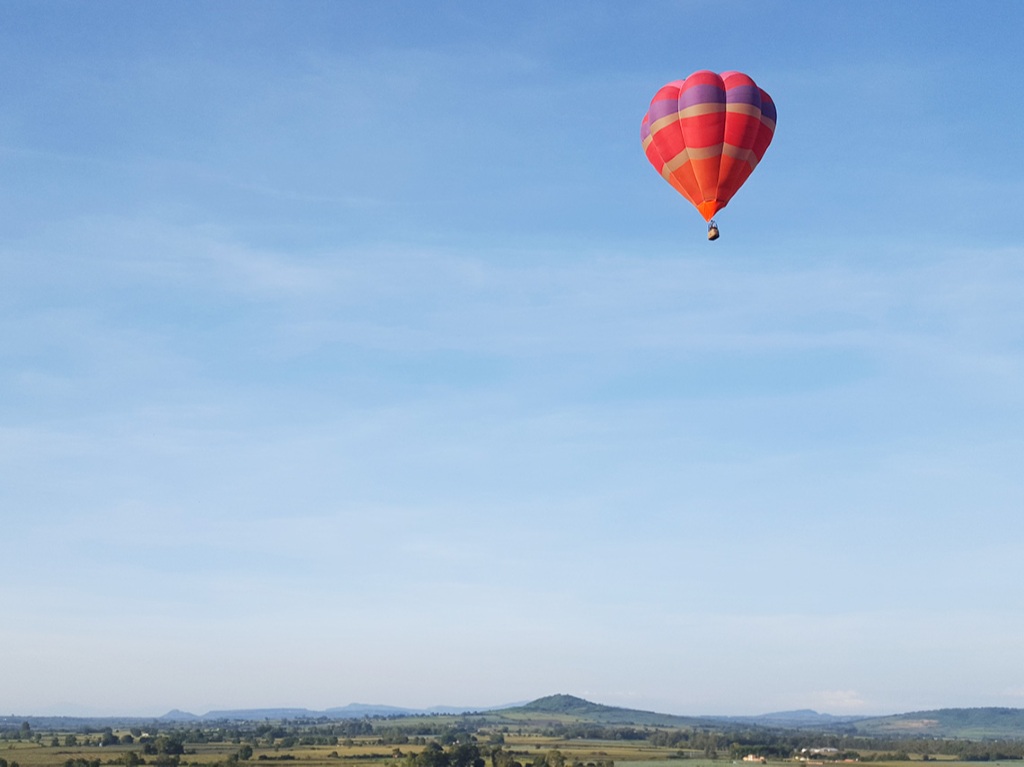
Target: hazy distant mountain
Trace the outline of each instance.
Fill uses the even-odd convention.
[[[345,706],[327,709],[324,713],[329,716],[340,718],[360,718],[366,716],[383,716],[381,717],[408,715],[419,712],[406,708],[375,704],[352,703]]]
[[[497,710],[493,708],[475,708],[444,706],[438,706],[427,709],[415,709],[375,704],[352,703],[341,707],[335,707],[324,710],[314,710],[303,708],[275,708],[212,710],[202,715],[198,715],[175,709],[163,715],[159,720],[170,722],[250,721],[312,719],[344,719],[370,717],[412,716],[419,715],[459,715],[464,713]]]
[[[810,709],[802,709],[793,711],[775,712],[767,714],[748,716],[710,717],[716,721],[726,721],[738,723],[747,723],[759,726],[767,727],[793,729],[833,729],[843,725],[848,725],[867,718],[863,716],[837,716],[825,713],[820,713]]]
[[[303,708],[268,708],[261,709],[214,710],[203,715],[199,718],[204,721],[219,720],[254,721],[268,719],[272,720],[316,718],[324,715],[324,713]]]
[[[200,717],[194,714],[177,709],[174,709],[159,717],[159,721],[182,722],[199,721]]]

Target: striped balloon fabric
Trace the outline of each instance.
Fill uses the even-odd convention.
[[[770,96],[747,75],[732,71],[719,74],[703,69],[682,80],[671,82],[657,91],[641,124],[641,142],[647,158],[668,182],[694,205],[707,222],[726,205],[762,158],[773,137],[776,121],[776,108]]]

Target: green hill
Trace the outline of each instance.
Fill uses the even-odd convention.
[[[566,694],[556,694],[537,699],[517,709],[521,711],[529,712],[554,713],[585,717],[607,715],[613,712],[628,712],[629,710],[591,702],[575,696]]]
[[[1024,739],[1024,709],[985,707],[979,708],[956,708],[914,712],[884,717],[862,719],[855,722],[853,726],[858,734],[878,736],[912,736],[969,739]]]
[[[520,721],[543,722],[569,724],[574,723],[588,723],[606,725],[665,726],[670,727],[693,726],[702,722],[698,718],[677,716],[610,706],[591,702],[575,696],[564,694],[557,694],[540,698],[522,706],[494,711],[503,718],[508,718]]]

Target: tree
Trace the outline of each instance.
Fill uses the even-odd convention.
[[[184,744],[180,735],[169,736],[165,735],[161,735],[156,740],[156,748],[158,753],[166,755],[179,755],[184,754]]]
[[[519,763],[515,761],[514,756],[510,753],[499,747],[492,749],[490,755],[491,767],[514,767]]]
[[[436,741],[430,741],[419,754],[411,757],[411,767],[449,767],[449,755],[445,753],[441,745]]]
[[[484,761],[480,756],[479,747],[474,743],[461,743],[451,748],[449,755],[449,763],[451,767],[484,767]]]

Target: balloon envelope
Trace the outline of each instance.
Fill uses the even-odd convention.
[[[770,96],[747,75],[732,71],[719,74],[703,69],[684,79],[668,83],[656,93],[641,123],[641,142],[648,160],[670,184],[693,204],[705,219],[709,220],[726,205],[760,161],[773,137],[776,121],[776,108]]]

